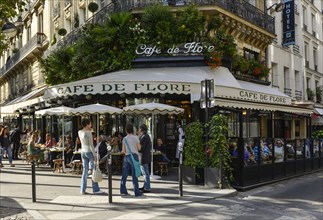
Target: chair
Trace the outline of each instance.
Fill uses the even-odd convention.
[[[28,152],[26,151],[24,151],[20,153],[20,157],[22,160],[22,162],[26,161],[28,164]]]
[[[157,163],[158,169],[160,176],[167,175],[168,175],[168,163],[164,162],[159,162]]]
[[[53,174],[56,170],[57,171],[60,173],[61,170],[63,174],[64,173],[63,164],[64,160],[62,159],[54,159],[53,161],[54,165],[53,170]]]
[[[82,168],[83,170],[82,161],[78,160],[75,160],[71,162],[72,166],[71,173],[74,174],[78,175],[82,174]]]
[[[35,161],[38,168],[39,166],[39,165],[38,161],[40,156],[39,155],[35,155],[31,154],[28,156],[28,162],[27,160],[28,164],[32,162],[33,161]]]

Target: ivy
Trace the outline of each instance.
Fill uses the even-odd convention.
[[[185,126],[185,137],[184,158],[184,165],[196,168],[204,167],[205,165],[204,143],[203,140],[203,126],[201,122],[193,122]]]

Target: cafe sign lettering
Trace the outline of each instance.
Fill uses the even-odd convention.
[[[263,102],[276,104],[280,104],[284,105],[289,104],[289,99],[285,97],[268,94],[255,92],[244,90],[240,90],[239,93],[239,98],[242,99],[258,102]]]
[[[167,54],[171,55],[186,54],[184,55],[191,54],[200,54],[204,52],[202,51],[212,52],[215,50],[214,46],[210,45],[207,46],[201,43],[197,42],[191,42],[189,43],[185,43],[182,48],[174,45],[174,46],[167,49],[166,50]],[[154,45],[153,45],[142,44],[137,47],[135,51],[137,55],[141,55],[149,57],[153,55],[158,55],[164,53],[165,53],[165,51],[162,51],[158,46]]]
[[[84,84],[73,85],[67,86],[62,86],[49,89],[49,93],[55,94],[60,97],[63,96],[94,94],[122,94],[122,93],[126,94],[137,93],[135,94],[143,93],[147,94],[148,93],[159,94],[159,93],[182,94],[190,94],[191,90],[191,85],[188,83],[180,83],[182,84],[165,82],[159,83],[150,83],[152,82],[146,83],[142,82],[138,83],[128,82],[117,82],[113,83],[106,83]]]

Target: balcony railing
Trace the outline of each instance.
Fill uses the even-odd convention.
[[[124,0],[121,4],[116,6],[116,11],[127,11],[139,8],[144,8],[150,6],[154,4],[160,4],[165,5],[178,6],[194,4],[201,6],[213,6],[215,5],[225,9],[257,26],[262,28],[271,33],[275,34],[275,23],[274,18],[268,15],[256,7],[252,5],[244,0],[184,0],[170,0],[172,1],[164,0]]]
[[[293,91],[289,88],[284,88],[284,94],[289,95],[287,96],[291,96],[292,92]]]
[[[43,33],[37,33],[37,34],[33,36],[29,42],[21,48],[20,48],[18,52],[14,54],[0,70],[0,77],[6,73],[8,71],[20,61],[27,55],[29,54],[32,49],[38,46],[42,47],[43,45],[43,44],[47,38],[45,34]]]
[[[296,90],[295,91],[295,96],[296,100],[302,100],[303,99],[302,95],[302,91]]]

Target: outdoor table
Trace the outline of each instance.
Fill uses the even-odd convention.
[[[50,159],[50,164],[53,169],[54,164],[53,161],[53,160],[58,159],[57,157],[60,153],[61,155],[63,151],[62,148],[51,148],[49,149]]]

